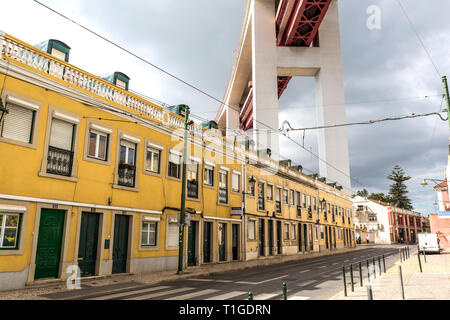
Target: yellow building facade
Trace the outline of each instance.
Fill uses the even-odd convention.
[[[235,142],[227,140],[216,130],[189,123],[187,157],[183,160],[184,105],[172,108],[154,103],[128,91],[128,77],[118,71],[109,79],[99,78],[68,63],[68,47],[60,41],[50,40],[45,47],[34,47],[0,31],[0,78],[2,103],[6,110],[0,123],[0,231],[2,241],[0,248],[0,289],[7,290],[51,279],[64,280],[78,269],[81,277],[129,273],[144,273],[177,269],[178,259],[182,165],[185,159],[187,166],[186,208],[189,218],[184,240],[183,266],[188,268],[205,264],[247,260],[273,254],[293,254],[319,251],[353,245],[353,221],[347,214],[352,202],[347,194],[254,152]],[[281,195],[281,213],[277,212],[276,188],[288,191],[288,204],[283,203],[283,191]],[[297,198],[289,200],[291,191],[310,202],[298,211]],[[322,209],[328,206],[337,212],[325,221]],[[258,187],[263,185],[264,206],[259,206]],[[273,185],[273,200],[269,200],[265,190]]]

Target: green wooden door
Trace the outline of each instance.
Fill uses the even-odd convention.
[[[191,221],[188,230],[188,246],[187,250],[188,250],[187,254],[188,260],[188,266],[194,266],[195,264],[196,257],[195,253],[196,243],[196,230],[197,222]]]
[[[211,261],[211,245],[212,241],[211,238],[212,232],[211,234],[212,223],[210,222],[204,222],[204,231],[203,238],[204,236],[203,243],[203,259],[204,263],[210,263]]]
[[[273,238],[273,220],[269,220],[268,223],[268,233],[269,251],[269,255],[273,255],[273,249],[274,245]]]
[[[264,256],[265,254],[265,232],[264,219],[260,218],[259,221],[259,254],[260,256]]]
[[[129,220],[129,216],[123,215],[115,215],[114,235],[113,252],[113,260],[112,273],[125,273],[126,271],[127,260],[128,252],[128,240]]]
[[[65,210],[42,209],[41,212],[36,258],[35,279],[50,278],[58,278],[62,243],[63,229],[65,214]]]
[[[81,220],[80,237],[79,244],[78,261],[78,265],[80,268],[81,276],[88,276],[95,275],[95,268],[97,257],[98,234],[99,218],[99,214],[87,212],[83,212]]]
[[[239,256],[239,225],[235,224],[232,224],[232,260],[238,260]]]
[[[280,254],[282,253],[282,229],[281,222],[279,221],[276,222],[277,230],[277,253]]]

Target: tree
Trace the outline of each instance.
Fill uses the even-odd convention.
[[[357,191],[356,196],[358,196],[366,198],[369,196],[369,192],[364,188],[365,189],[359,190]]]
[[[367,197],[370,199],[379,201],[388,203],[392,203],[392,198],[390,196],[383,193],[372,193]]]
[[[400,166],[396,165],[393,169],[391,173],[387,178],[395,182],[390,186],[389,195],[392,199],[391,202],[396,206],[408,210],[412,210],[413,206],[411,205],[411,201],[406,194],[408,193],[407,188],[404,182],[412,178],[410,176],[406,176],[403,170]]]

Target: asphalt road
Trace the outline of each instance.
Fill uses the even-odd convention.
[[[196,278],[162,282],[152,285],[146,285],[136,282],[130,282],[118,285],[110,285],[102,287],[96,287],[94,291],[89,288],[78,290],[73,298],[91,300],[248,300],[248,292],[252,292],[254,300],[282,300],[282,283],[286,283],[288,300],[327,300],[344,289],[343,274],[342,267],[346,268],[347,291],[351,291],[351,279],[348,266],[353,265],[354,286],[360,286],[359,269],[359,264],[361,260],[363,281],[367,282],[367,260],[369,260],[369,268],[370,276],[374,277],[373,257],[375,257],[376,276],[379,276],[379,268],[378,257],[384,255],[386,270],[393,266],[400,258],[399,253],[399,247],[386,245],[369,247],[360,250],[331,255],[293,261],[280,264],[252,268]],[[45,296],[52,299],[71,299],[71,292],[62,292]],[[381,272],[384,272],[383,261],[380,257]],[[413,245],[409,249],[413,251]]]

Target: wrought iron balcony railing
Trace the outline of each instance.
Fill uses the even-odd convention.
[[[47,173],[55,174],[65,176],[71,176],[72,167],[73,161],[73,153],[74,152],[54,147],[50,146],[49,147],[47,158]]]
[[[226,188],[220,187],[219,188],[218,194],[219,196],[219,203],[224,203],[225,205],[228,201],[228,192]]]
[[[187,183],[187,196],[190,198],[198,198],[198,184],[199,183],[188,180]]]
[[[281,213],[281,201],[276,201],[276,211],[277,213]]]
[[[261,210],[265,210],[265,206],[264,197],[258,197],[258,209]]]
[[[118,184],[122,186],[133,187],[135,186],[135,177],[136,169],[134,165],[124,163],[120,163],[122,164],[119,164],[118,173]]]

